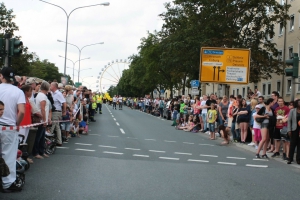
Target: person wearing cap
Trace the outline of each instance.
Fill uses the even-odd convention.
[[[28,78],[27,80],[26,78],[25,85],[30,85],[32,89],[33,93],[32,91],[32,95],[30,99],[32,101],[34,101],[35,88],[36,88],[38,82],[37,82],[35,78]]]
[[[24,117],[25,113],[25,104],[26,102],[24,93],[17,87],[12,85],[15,81],[15,74],[13,69],[9,67],[3,67],[0,73],[0,82],[1,80],[0,89],[0,101],[4,102],[5,108],[4,113],[0,120],[0,126],[4,126],[0,130],[0,137],[1,145],[0,150],[2,158],[4,159],[9,169],[10,173],[7,177],[2,177],[3,192],[8,192],[21,191],[23,186],[16,183],[16,158],[18,147],[19,138],[18,135],[18,130],[10,130],[10,126],[14,127],[19,126]]]

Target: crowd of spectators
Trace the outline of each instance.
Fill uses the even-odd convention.
[[[186,96],[182,95],[172,99],[168,99],[158,98],[154,99],[149,97],[139,98],[127,98],[125,101],[129,107],[160,117],[167,117],[163,113],[171,112],[172,125],[178,130],[205,133],[209,135],[211,140],[215,140],[217,135],[223,138],[222,145],[226,145],[231,142],[245,144],[253,147],[256,151],[255,158],[263,158],[268,159],[270,155],[273,158],[282,156],[283,160],[290,164],[294,161],[294,156],[295,148],[297,147],[296,163],[300,165],[300,141],[299,137],[300,125],[300,100],[285,102],[283,98],[279,96],[279,93],[275,91],[272,92],[271,98],[265,100],[257,88],[253,93],[251,88],[245,98],[240,95],[234,96],[234,95],[218,97],[215,94],[191,97],[191,95]]]
[[[57,146],[61,146],[66,143],[73,137],[80,137],[81,134],[88,134],[88,126],[89,122],[95,122],[94,116],[96,113],[103,114],[101,109],[103,100],[102,94],[96,93],[83,86],[76,88],[70,85],[63,85],[55,80],[48,82],[34,77],[16,76],[14,70],[9,67],[3,67],[0,73],[0,127],[0,155],[9,169],[10,174],[6,177],[2,177],[2,192],[13,192],[22,190],[22,185],[16,183],[16,158],[18,147],[20,141],[19,134],[24,136],[24,144],[26,145],[28,141],[28,136],[31,131],[35,132],[35,137],[32,145],[32,149],[28,149],[28,152],[32,152],[32,156],[27,161],[32,164],[34,163],[33,159],[42,159],[50,157],[45,150],[45,136],[56,137],[57,142]]]

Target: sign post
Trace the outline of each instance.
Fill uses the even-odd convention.
[[[205,82],[225,84],[249,84],[250,64],[250,49],[236,49],[224,48],[206,47],[202,47],[200,57],[200,73],[199,78],[201,82]]]

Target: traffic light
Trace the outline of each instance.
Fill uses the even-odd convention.
[[[5,38],[0,38],[0,57],[3,57],[5,53],[5,48],[6,44],[5,46],[6,40]]]
[[[291,76],[295,78],[298,78],[299,64],[299,60],[298,53],[293,53],[293,58],[291,59],[285,60],[285,64],[287,65],[291,65],[292,67],[293,68],[289,68],[285,69],[285,75],[287,76]]]
[[[22,53],[22,49],[18,48],[23,45],[23,42],[15,38],[11,38],[13,39],[10,39],[10,43],[9,54],[11,56],[17,56],[21,54]]]

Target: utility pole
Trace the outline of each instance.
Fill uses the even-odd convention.
[[[8,67],[11,66],[11,57],[9,55],[10,46],[10,42],[11,34],[7,33],[9,34],[5,34],[5,54],[4,63],[4,67]]]

